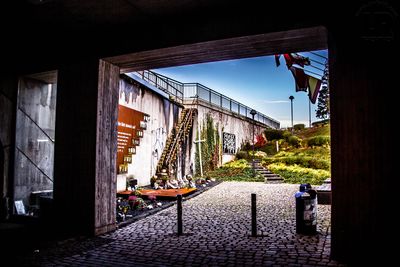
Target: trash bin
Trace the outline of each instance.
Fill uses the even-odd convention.
[[[317,194],[316,190],[312,189],[310,184],[301,184],[299,192],[295,193],[296,207],[296,233],[301,234],[307,235],[311,235],[316,234],[317,218]]]

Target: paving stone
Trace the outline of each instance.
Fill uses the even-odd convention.
[[[183,222],[185,235],[177,237],[176,206],[172,206],[123,227],[115,231],[96,238],[64,243],[52,248],[41,249],[39,254],[20,258],[20,266],[28,266],[34,261],[39,266],[65,265],[76,266],[253,266],[302,266],[313,265],[344,266],[329,259],[330,249],[330,205],[318,205],[318,236],[305,236],[296,234],[295,219],[295,203],[294,194],[298,189],[298,185],[239,182],[224,182],[183,203]],[[251,223],[250,202],[252,193],[257,193],[257,231],[262,236],[250,237]]]

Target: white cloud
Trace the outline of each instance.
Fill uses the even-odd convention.
[[[278,104],[283,103],[287,103],[290,101],[284,100],[263,100],[263,103],[270,104]]]
[[[278,119],[278,120],[280,123],[280,127],[283,128],[291,127],[291,120],[285,120],[287,119],[281,120]],[[298,124],[303,124],[307,127],[309,127],[309,121],[299,120],[294,120],[293,125]]]

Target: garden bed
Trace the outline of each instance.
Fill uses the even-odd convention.
[[[144,204],[141,206],[144,208],[129,209],[125,214],[124,219],[117,215],[117,223],[118,227],[122,227],[135,221],[139,220],[148,216],[154,214],[175,204],[176,202],[176,198],[166,197],[159,197],[153,200],[147,198],[143,198]],[[207,190],[221,183],[221,181],[210,181],[204,184],[197,185],[197,189],[189,195],[183,197],[183,201],[187,200],[198,195]],[[151,189],[150,186],[146,186],[142,189]],[[149,209],[149,205],[152,205],[153,208]]]

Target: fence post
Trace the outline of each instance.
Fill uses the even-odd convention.
[[[253,193],[251,195],[251,213],[252,217],[251,226],[251,233],[252,237],[256,237],[257,235],[257,230],[256,213],[256,195],[257,194]]]
[[[182,195],[177,195],[177,221],[178,235],[182,235],[183,233],[182,216]]]

